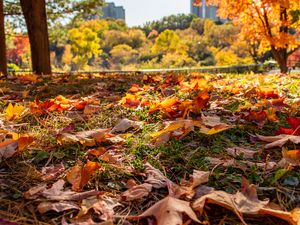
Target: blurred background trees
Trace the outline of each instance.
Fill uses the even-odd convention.
[[[99,14],[101,5],[94,0],[83,0],[69,1],[48,0],[45,5],[47,16],[49,48],[52,70],[57,71],[115,69],[137,69],[160,68],[189,67],[236,65],[241,64],[262,63],[270,58],[269,50],[265,53],[260,50],[261,40],[253,36],[247,39],[241,38],[242,26],[234,24],[230,21],[222,23],[206,19],[201,19],[194,16],[181,14],[165,17],[160,20],[147,23],[142,26],[129,28],[123,20],[101,19]],[[4,3],[6,15],[6,45],[8,61],[10,68],[31,69],[33,65],[31,60],[30,41],[24,20],[20,20],[22,13],[20,6],[11,4],[14,0]]]

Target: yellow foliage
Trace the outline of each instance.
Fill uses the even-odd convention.
[[[12,121],[18,119],[22,116],[23,116],[26,110],[26,108],[24,106],[16,104],[14,106],[10,103],[6,109],[4,110],[5,116],[8,121]]]

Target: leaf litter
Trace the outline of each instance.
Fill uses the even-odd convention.
[[[5,197],[1,202],[0,217],[21,224],[29,224],[21,221],[24,216],[20,213],[12,214],[8,211],[22,201],[34,208],[26,219],[35,225],[39,221],[47,223],[51,220],[55,224],[153,224],[154,220],[156,224],[196,224],[200,223],[219,224],[223,221],[247,224],[248,217],[253,217],[255,224],[267,224],[263,217],[268,215],[271,221],[281,220],[280,224],[296,224],[300,221],[297,201],[300,195],[299,181],[292,190],[287,179],[297,180],[299,161],[299,92],[289,86],[292,80],[295,85],[300,84],[298,75],[281,76],[277,75],[211,75],[195,73],[184,75],[170,73],[165,75],[151,75],[128,77],[118,74],[91,74],[87,80],[84,74],[66,77],[59,75],[38,78],[28,75],[20,78],[20,82],[26,82],[26,90],[20,91],[41,90],[33,100],[29,94],[21,94],[25,101],[18,101],[13,95],[14,90],[10,89],[6,94],[2,115],[0,153],[0,184],[2,177],[12,183],[20,183],[19,187],[4,185],[0,187],[0,195]],[[90,93],[75,94],[59,87],[50,97],[41,92],[50,86],[57,87],[61,80],[82,85],[82,90],[90,90]],[[223,219],[215,221],[209,211],[215,204],[233,212],[235,217],[224,211]],[[122,91],[111,89],[118,83],[128,87]],[[277,194],[260,192],[268,188],[277,190]],[[25,172],[20,163],[28,167]],[[281,170],[286,171],[279,176]]]

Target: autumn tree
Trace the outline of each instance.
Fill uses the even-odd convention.
[[[88,28],[80,29],[76,28],[69,30],[69,37],[71,44],[71,48],[73,56],[74,54],[73,62],[75,66],[75,69],[84,69],[88,64],[89,60],[96,58],[101,54],[100,44],[100,40],[96,32]]]
[[[242,29],[241,35],[248,39],[252,38],[253,36],[259,34],[261,52],[270,50],[278,63],[282,73],[286,73],[288,71],[287,62],[288,56],[300,47],[299,37],[297,40],[297,35],[299,35],[300,27],[299,13],[300,7],[300,0],[262,0],[252,1],[234,0],[236,1],[228,0],[207,0],[207,3],[217,6],[219,9],[219,15],[223,18],[229,18],[241,25]]]
[[[97,14],[102,11],[98,10],[103,4],[103,0],[83,0],[77,1],[67,0],[63,1],[55,0],[20,0],[20,6],[16,0],[6,1],[6,7],[7,15],[19,15],[22,13],[24,15],[29,38],[31,47],[32,69],[35,73],[40,74],[50,74],[51,70],[49,44],[48,25],[47,16],[53,21],[60,18],[62,14],[72,14],[72,18],[86,18],[92,14]],[[1,51],[5,50],[5,46],[0,46]]]
[[[6,51],[5,34],[4,17],[4,11],[3,0],[0,0],[0,59],[1,57],[0,64],[0,73],[1,73],[5,76],[7,76],[7,66]]]
[[[46,11],[45,4],[45,0],[20,0],[21,5],[22,9],[25,19],[30,43],[32,64],[32,70],[37,74],[51,74],[50,54],[49,47],[48,29]]]
[[[175,32],[176,31],[169,30],[165,30],[157,37],[154,44],[152,48],[153,53],[157,54],[176,53],[182,54],[186,54],[188,47],[181,41],[179,37]]]

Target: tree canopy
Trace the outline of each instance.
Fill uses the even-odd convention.
[[[262,0],[252,1],[234,0],[236,1],[228,0],[208,0],[207,3],[217,6],[219,9],[218,14],[223,18],[229,18],[241,26],[241,35],[248,40],[260,40],[260,50],[264,52],[270,50],[272,51],[274,57],[279,64],[282,72],[287,72],[287,56],[300,47],[299,33],[300,31],[300,22],[299,18],[300,2],[299,0]],[[199,5],[199,0],[195,2]]]

